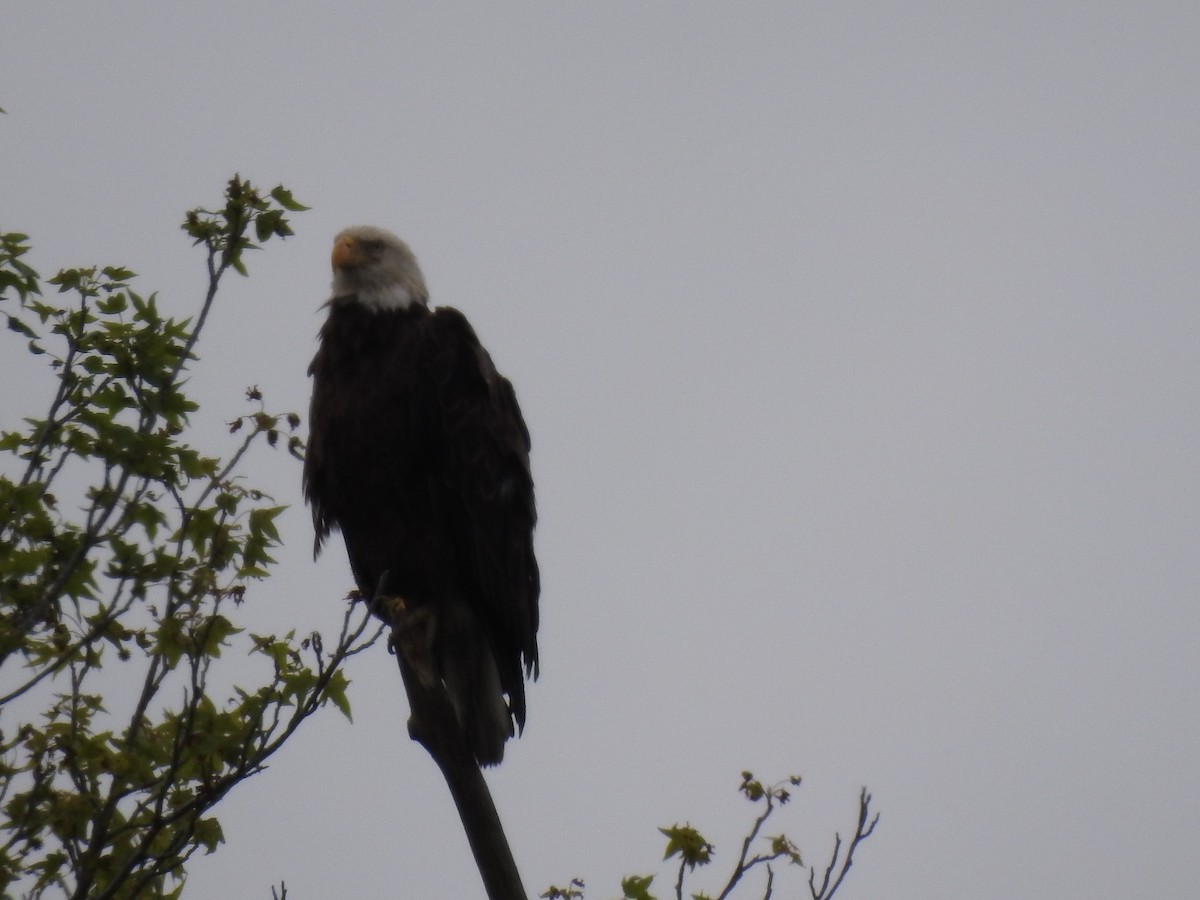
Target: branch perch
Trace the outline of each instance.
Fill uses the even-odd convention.
[[[427,750],[445,778],[460,816],[489,900],[526,900],[527,896],[483,774],[470,751],[437,668],[433,653],[433,634],[437,624],[435,611],[429,608],[408,608],[401,600],[385,601],[392,626],[392,643],[410,705],[409,732],[411,738]]]

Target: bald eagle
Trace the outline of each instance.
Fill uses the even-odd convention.
[[[451,307],[429,308],[425,282],[410,247],[389,231],[364,225],[338,233],[332,251],[333,285],[318,350],[308,371],[313,379],[309,438],[304,469],[304,493],[313,513],[316,555],[333,529],[341,530],[358,589],[386,619],[379,601],[394,599],[432,611],[434,620],[433,660],[449,694],[469,749],[482,766],[501,762],[505,741],[524,726],[526,715],[525,678],[536,678],[539,574],[532,543],[536,516],[529,458],[530,438],[510,382],[499,374],[464,315]]]

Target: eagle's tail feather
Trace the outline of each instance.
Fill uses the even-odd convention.
[[[472,616],[468,615],[465,621],[459,617],[452,627],[439,629],[441,673],[468,745],[481,766],[495,765],[502,761],[505,742],[515,734],[511,713],[502,688],[499,671],[490,643]]]

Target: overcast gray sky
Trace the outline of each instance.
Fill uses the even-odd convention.
[[[528,730],[489,778],[530,891],[581,875],[594,899],[618,895],[620,874],[661,871],[658,826],[688,819],[718,844],[718,869],[730,863],[751,809],[735,793],[739,770],[808,779],[782,823],[815,863],[853,823],[858,787],[868,784],[883,815],[841,895],[855,898],[1194,898],[1200,838],[1200,303],[1200,4],[1080,3],[234,3],[8,4],[0,39],[0,227],[30,233],[43,275],[65,265],[127,264],[178,313],[194,308],[203,286],[201,260],[176,227],[189,206],[215,202],[230,174],[287,185],[314,210],[295,217],[296,237],[250,259],[252,277],[224,291],[193,378],[213,451],[228,445],[222,423],[243,411],[242,389],[258,383],[274,408],[304,410],[333,233],[351,223],[378,223],[403,235],[418,253],[436,302],[462,308],[517,389],[533,434],[543,574],[542,679],[531,691]],[[263,897],[283,878],[291,898],[483,896],[457,817],[436,768],[405,733],[407,709],[393,660],[382,650],[352,666],[355,725],[326,715],[221,808],[228,846],[193,865],[189,897]],[[334,630],[351,577],[338,547],[314,564],[296,464],[263,453],[251,476],[290,504],[278,574],[250,595],[255,627]],[[16,379],[20,343],[10,341],[0,357],[0,423],[34,411]]]

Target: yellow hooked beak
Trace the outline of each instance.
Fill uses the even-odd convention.
[[[356,239],[349,235],[339,237],[334,243],[331,255],[331,262],[333,270],[354,268],[363,264],[367,261],[367,257]]]

